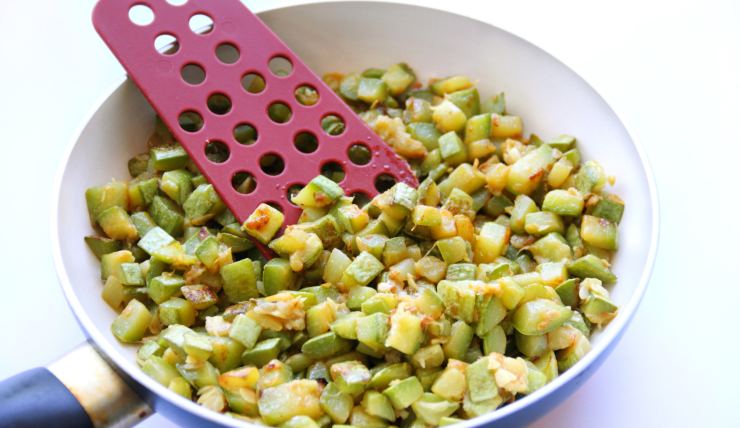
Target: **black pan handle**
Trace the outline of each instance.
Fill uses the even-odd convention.
[[[52,426],[60,428],[92,428],[93,424],[85,410],[72,393],[47,368],[35,368],[16,375],[0,382],[0,425],[15,428],[34,428],[42,426]]]
[[[58,428],[131,427],[152,413],[150,407],[143,401],[90,343],[85,343],[45,368],[35,368],[13,376],[0,382],[0,427],[19,428],[53,427]]]

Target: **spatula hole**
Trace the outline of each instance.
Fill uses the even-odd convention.
[[[277,123],[285,123],[289,121],[292,116],[292,112],[289,106],[282,102],[273,102],[268,108],[268,115],[271,120]]]
[[[292,73],[293,69],[293,65],[291,61],[287,58],[283,56],[278,55],[271,58],[268,63],[268,67],[275,76],[280,77],[284,77],[288,76]]]
[[[182,112],[178,118],[178,122],[181,128],[185,131],[193,133],[198,131],[203,128],[204,122],[202,116],[198,113],[194,111],[190,110],[188,111]]]
[[[246,91],[250,93],[255,94],[262,92],[265,88],[266,84],[265,80],[261,74],[254,72],[249,72],[242,77],[241,82],[242,86]]]
[[[222,163],[229,159],[230,151],[228,147],[225,143],[215,140],[217,141],[211,141],[206,144],[205,151],[206,156],[211,162],[218,163]]]
[[[381,193],[386,191],[395,185],[396,181],[394,177],[389,174],[384,173],[379,175],[375,178],[374,184],[377,191]]]
[[[296,205],[292,202],[292,198],[300,192],[304,186],[301,184],[296,183],[288,187],[287,192],[286,190],[286,195],[289,202],[290,203],[295,206]]]
[[[197,85],[201,83],[205,80],[206,74],[204,69],[199,65],[193,63],[189,63],[184,66],[181,70],[181,76],[186,83],[193,85]]]
[[[235,63],[239,60],[240,54],[239,49],[234,45],[230,43],[222,43],[217,46],[216,51],[216,56],[222,63],[227,64],[231,64]]]
[[[180,6],[185,4],[186,2],[187,4],[187,0],[167,0],[167,3],[174,6]]]
[[[318,146],[318,140],[314,134],[308,131],[304,131],[297,134],[294,140],[294,144],[297,149],[302,153],[312,153],[317,150]]]
[[[205,14],[200,13],[192,16],[189,20],[189,28],[195,33],[204,35],[210,33],[213,29],[213,21],[211,17]]]
[[[364,192],[360,191],[356,191],[351,194],[353,198],[353,203],[360,207],[362,207],[371,201],[371,198]]]
[[[259,162],[261,170],[267,174],[272,176],[279,175],[285,168],[285,164],[281,156],[272,152],[261,157]]]
[[[146,26],[152,23],[154,19],[154,14],[151,8],[145,5],[141,4],[136,4],[129,9],[128,15],[131,22],[139,26]]]
[[[366,165],[370,162],[372,158],[372,153],[365,144],[359,143],[354,143],[349,147],[348,152],[348,156],[351,162],[357,165]]]
[[[248,194],[253,193],[256,188],[257,183],[253,175],[248,172],[244,171],[240,171],[235,173],[232,177],[231,181],[232,187],[239,193],[244,194]]]
[[[164,55],[172,55],[176,53],[179,49],[179,43],[177,39],[174,35],[168,33],[164,33],[159,35],[155,38],[154,45],[155,49],[159,52]]]
[[[343,119],[337,115],[333,114],[330,114],[323,117],[321,121],[321,127],[328,135],[335,136],[342,134],[345,130],[345,123]]]
[[[223,115],[228,113],[232,109],[232,104],[230,98],[226,95],[222,93],[215,93],[208,97],[207,103],[209,110],[215,114],[219,115]]]
[[[329,161],[322,166],[320,171],[322,175],[338,183],[342,182],[345,177],[345,172],[342,166],[338,163],[333,161]]]
[[[266,201],[268,202],[264,202],[268,205],[282,213],[284,212],[284,211],[281,205],[276,202],[272,201]]]
[[[257,141],[258,137],[258,133],[256,128],[252,124],[246,123],[240,123],[235,127],[233,131],[234,139],[239,143],[245,145],[252,145]]]
[[[307,106],[312,106],[319,102],[319,93],[313,86],[305,84],[298,87],[294,92],[295,97],[298,102],[302,105]]]

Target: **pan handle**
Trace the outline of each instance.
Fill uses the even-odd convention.
[[[128,385],[91,344],[86,342],[62,357],[45,368],[35,368],[21,373],[0,382],[0,425],[21,428],[34,428],[42,426],[52,426],[60,428],[99,427],[126,428],[134,425],[151,414],[152,410]]]

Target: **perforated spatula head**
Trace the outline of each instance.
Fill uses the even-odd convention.
[[[265,25],[238,0],[100,0],[93,13],[94,27],[170,130],[239,221],[243,222],[262,201],[281,208],[288,224],[296,222],[300,214],[300,209],[289,201],[288,191],[307,183],[325,169],[345,172],[340,185],[350,194],[373,195],[377,192],[375,182],[380,178],[417,185],[417,180],[407,164],[400,158],[315,74]],[[353,162],[348,153],[364,148],[369,150],[372,158]],[[213,25],[195,32],[190,25],[199,18],[209,19]],[[169,38],[172,42],[168,50],[157,50],[155,40]],[[321,125],[333,120],[329,135]]]

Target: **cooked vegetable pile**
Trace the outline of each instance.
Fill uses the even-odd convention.
[[[129,160],[130,181],[113,181],[85,192],[90,216],[102,235],[84,238],[101,263],[104,301],[120,313],[110,328],[118,341],[139,344],[137,360],[143,371],[164,386],[215,411],[254,422],[283,427],[348,426],[378,428],[392,425],[414,427],[446,425],[487,413],[547,384],[589,352],[590,332],[609,322],[618,312],[605,287],[617,281],[608,263],[617,246],[617,229],[625,204],[616,196],[602,191],[611,180],[596,161],[581,162],[575,138],[565,135],[546,140],[533,135],[523,138],[521,118],[507,113],[503,93],[481,101],[472,81],[462,75],[436,80],[423,89],[408,65],[396,64],[385,70],[369,69],[360,74],[327,75],[325,79],[397,153],[407,159],[422,183],[415,189],[398,182],[365,204],[352,200],[334,180],[341,181],[341,172],[318,176],[291,197],[304,210],[299,224],[283,227],[283,213],[265,203],[240,225],[160,122],[150,141],[150,151]],[[278,256],[264,261],[250,239],[267,244]],[[325,131],[341,133],[341,123],[327,119]]]

